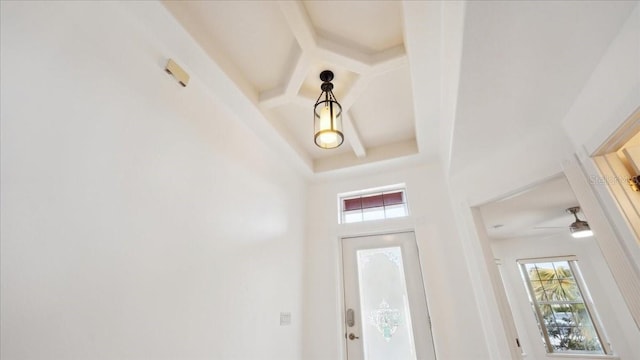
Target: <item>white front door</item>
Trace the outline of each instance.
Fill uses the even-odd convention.
[[[430,360],[435,358],[426,300],[420,267],[416,241],[413,232],[347,238],[342,238],[345,305],[345,336],[348,360]]]

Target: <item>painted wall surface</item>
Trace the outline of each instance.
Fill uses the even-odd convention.
[[[397,168],[364,176],[345,178],[337,181],[311,184],[308,193],[308,225],[305,288],[305,311],[308,316],[304,326],[304,340],[303,359],[310,360],[341,359],[343,355],[345,346],[344,311],[342,307],[340,237],[406,230],[414,230],[418,244],[428,304],[432,321],[435,347],[438,359],[456,360],[489,359],[485,336],[481,325],[468,271],[458,233],[455,227],[449,196],[439,164],[432,162],[421,166]],[[411,216],[406,218],[355,224],[338,225],[337,195],[341,193],[389,185],[405,183]],[[464,330],[464,340],[460,339]]]
[[[615,237],[610,236],[598,238],[612,271],[621,287],[637,324],[640,324],[640,248],[633,232],[619,206],[609,189],[608,182],[618,179],[604,179],[591,156],[623,127],[632,114],[640,109],[640,3],[636,5],[605,53],[568,113],[563,120],[563,126],[574,147],[589,188],[598,198],[598,203],[615,232]],[[593,219],[600,210],[583,206],[586,215]]]
[[[640,107],[640,51],[640,4],[636,6],[623,26],[587,82],[568,113],[563,120],[563,125],[574,146],[580,151],[584,150],[589,156],[612,135],[634,111]]]
[[[640,110],[640,48],[640,5],[637,5],[602,59],[564,120],[563,124],[585,168],[590,184],[595,192],[603,199],[602,206],[607,210],[611,222],[616,225],[619,235],[628,255],[636,264],[640,264],[640,248],[635,237],[617,203],[609,191],[607,185],[590,156],[616,132],[634,112]]]
[[[579,267],[594,303],[597,314],[603,326],[614,353],[622,359],[640,359],[640,349],[637,345],[640,341],[640,334],[617,287],[614,279],[594,238],[573,239],[567,232],[544,238],[532,238],[497,240],[492,241],[492,249],[496,258],[501,261],[500,270],[523,349],[530,359],[546,359],[545,352],[535,318],[530,306],[527,293],[516,261],[519,259],[573,255],[577,256]]]
[[[299,359],[301,353],[302,285],[306,182],[213,95],[196,72],[185,89],[162,70],[168,57],[179,57],[187,70],[195,63],[204,71],[210,61],[159,3],[75,2],[1,2],[1,10],[1,338],[1,359]],[[292,326],[279,326],[279,312],[292,312]],[[176,52],[176,42],[191,53]]]

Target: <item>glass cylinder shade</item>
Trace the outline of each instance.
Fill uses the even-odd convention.
[[[317,146],[326,149],[336,148],[342,144],[344,139],[342,131],[342,110],[341,105],[336,101],[331,99],[328,99],[317,102],[314,108],[314,140]]]

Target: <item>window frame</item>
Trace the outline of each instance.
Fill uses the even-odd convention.
[[[596,309],[581,272],[578,263],[578,257],[574,255],[565,255],[567,256],[544,257],[520,259],[516,260],[519,267],[522,278],[526,288],[530,303],[533,308],[537,324],[542,336],[546,350],[547,356],[570,357],[575,357],[575,355],[608,357],[613,355],[610,345],[603,327],[597,315]],[[584,350],[579,350],[557,351],[553,348],[549,335],[547,326],[544,320],[540,304],[536,298],[531,279],[525,265],[529,264],[552,263],[555,262],[566,262],[573,275],[576,285],[582,299],[582,302],[574,301],[570,302],[564,301],[550,301],[542,305],[563,304],[583,304],[593,326],[602,348],[602,353]]]
[[[409,204],[406,185],[403,183],[384,186],[342,193],[337,194],[338,210],[338,224],[352,224],[369,222],[374,221],[381,221],[409,217],[410,213]],[[345,215],[345,201],[348,200],[358,198],[364,198],[369,196],[382,195],[397,192],[402,193],[403,202],[398,204],[393,204],[390,206],[397,205],[403,205],[406,215],[393,217],[386,217],[386,205],[368,208],[361,207],[359,210],[361,211],[362,217],[360,221],[355,221],[347,222]],[[380,207],[383,211],[384,217],[376,219],[364,219],[364,210],[375,209]]]

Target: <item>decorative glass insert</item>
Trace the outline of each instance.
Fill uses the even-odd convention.
[[[403,217],[408,215],[408,210],[404,186],[400,187],[391,187],[367,190],[340,196],[340,203],[341,223],[349,223],[392,218]]]
[[[577,264],[575,260],[563,259],[534,259],[519,261],[532,306],[537,319],[542,338],[548,353],[568,353],[601,354],[607,353],[601,334],[594,321],[582,291],[582,280],[578,277]]]
[[[372,325],[374,325],[383,336],[387,342],[391,341],[392,336],[396,331],[400,323],[400,311],[397,309],[391,309],[388,303],[384,299],[377,310],[372,311],[370,318]]]
[[[392,247],[357,250],[357,261],[361,312],[364,355],[366,360],[385,360],[392,359],[415,360],[416,356],[404,268],[401,247]]]

